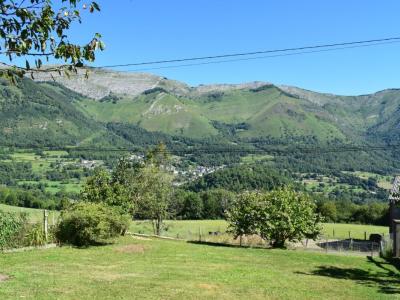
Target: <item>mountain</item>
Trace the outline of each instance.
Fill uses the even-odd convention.
[[[0,82],[0,145],[31,146],[41,145],[42,146],[53,146],[80,145],[91,144],[92,141],[99,141],[103,144],[111,145],[116,143],[116,139],[123,143],[122,139],[112,134],[106,129],[104,125],[89,118],[75,107],[72,103],[83,96],[52,83],[36,83],[28,79],[20,81],[17,87],[4,80]]]
[[[257,139],[272,139],[276,141],[301,141],[305,143],[376,143],[395,140],[399,137],[399,124],[400,90],[394,89],[382,91],[370,95],[352,96],[344,96],[319,93],[289,86],[278,86],[265,82],[256,82],[240,84],[225,84],[203,85],[192,87],[187,84],[150,74],[136,73],[123,73],[95,69],[90,71],[89,78],[85,79],[83,69],[69,79],[61,77],[55,74],[43,73],[35,75],[35,81],[25,79],[16,87],[2,81],[0,87],[1,141],[9,143],[22,142],[78,145],[96,142],[101,144],[134,143],[110,130],[109,123],[120,123],[143,129],[147,132],[160,132],[172,136],[194,139],[224,139],[228,141],[247,141]],[[51,81],[53,75],[56,82]]]
[[[382,91],[371,95],[345,96],[319,93],[289,86],[276,86],[266,82],[257,82],[238,84],[216,84],[191,87],[183,83],[150,74],[136,73],[122,73],[97,69],[91,70],[88,81],[83,79],[83,71],[69,80],[55,75],[56,80],[67,88],[83,95],[79,101],[75,101],[74,105],[83,113],[100,122],[119,122],[133,124],[150,131],[159,131],[169,134],[197,138],[211,137],[220,135],[241,138],[271,137],[281,139],[307,137],[321,142],[332,141],[340,141],[349,143],[364,142],[369,139],[388,139],[398,134],[399,119],[400,91],[395,89]],[[42,74],[37,81],[50,80],[50,74]]]

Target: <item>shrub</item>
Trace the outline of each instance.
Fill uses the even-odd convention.
[[[26,245],[30,246],[34,246],[36,247],[45,245],[48,241],[46,238],[44,230],[43,225],[39,223],[37,223],[30,227],[27,231],[27,233],[25,237]],[[50,236],[49,240],[51,240]]]
[[[25,214],[16,214],[4,212],[0,211],[0,250],[22,246],[24,241],[25,230],[27,226],[27,218]]]
[[[116,209],[101,203],[92,203],[82,202],[71,206],[68,210],[62,212],[61,221],[56,230],[56,238],[62,243],[66,243],[78,246],[86,246],[110,242],[111,240],[119,235],[124,234],[128,227],[130,217],[119,214]]]

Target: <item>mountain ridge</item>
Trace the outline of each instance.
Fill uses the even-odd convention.
[[[400,106],[400,89],[388,89],[367,95],[353,96],[345,96],[315,92],[300,88],[259,81],[239,84],[215,84],[192,87],[184,83],[147,73],[125,73],[105,70],[91,69],[88,80],[84,78],[84,70],[79,69],[77,74],[69,79],[55,75],[56,82],[60,87],[58,92],[62,92],[66,99],[72,95],[80,95],[68,103],[89,119],[100,124],[106,124],[112,122],[132,124],[150,131],[159,131],[167,134],[201,139],[216,136],[225,136],[242,139],[269,137],[281,139],[305,137],[322,142],[338,140],[350,143],[365,142],[370,139],[387,139],[392,136],[398,137],[399,119],[396,115]],[[42,88],[52,82],[51,73],[35,74],[35,83]]]
[[[131,91],[135,96],[148,90],[158,87],[169,86],[180,87],[181,91],[186,93],[190,92],[205,93],[212,91],[216,91],[234,89],[238,89],[255,88],[264,85],[273,85],[285,91],[295,93],[306,92],[331,97],[357,97],[374,95],[382,92],[394,90],[400,90],[400,88],[388,88],[371,93],[352,95],[348,95],[336,94],[328,92],[319,92],[304,88],[282,84],[274,84],[270,82],[258,80],[240,83],[218,83],[200,84],[196,86],[191,86],[184,82],[167,78],[162,76],[149,73],[139,72],[124,72],[105,69],[89,68],[77,68],[77,74],[71,74],[69,78],[63,75],[59,76],[58,72],[38,72],[34,74],[34,81],[43,82],[55,81],[64,85],[71,90],[79,89],[78,83],[82,84],[86,87],[91,84],[101,88],[102,91],[97,91],[98,94],[94,93],[92,97],[90,95],[91,90],[80,89],[83,95],[97,100],[109,95],[106,92],[126,94],[126,92],[118,90],[114,90],[115,86],[106,79],[121,79],[117,82],[123,86],[127,83],[137,84],[136,90]],[[86,80],[85,75],[88,69],[89,76]]]

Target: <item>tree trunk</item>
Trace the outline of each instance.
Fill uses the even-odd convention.
[[[157,236],[161,235],[162,222],[162,218],[161,217],[157,217],[156,221],[155,219],[156,227],[156,235],[159,235]]]
[[[285,239],[283,239],[277,238],[279,239],[275,239],[272,244],[272,247],[275,248],[285,248]]]

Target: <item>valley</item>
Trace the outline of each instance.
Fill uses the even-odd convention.
[[[395,144],[399,138],[397,114],[400,104],[400,91],[394,89],[361,96],[342,96],[318,93],[288,86],[277,86],[270,83],[258,82],[234,85],[225,84],[191,87],[183,83],[149,74],[129,74],[103,70],[90,70],[89,79],[85,80],[77,76],[69,79],[55,77],[56,83],[43,75],[32,80],[24,79],[16,87],[4,81],[0,86],[0,133],[1,165],[8,170],[0,176],[0,182],[4,187],[28,192],[39,198],[55,199],[45,204],[55,209],[62,197],[76,199],[84,183],[97,166],[111,170],[121,157],[143,157],[148,150],[162,142],[166,147],[176,186],[199,192],[215,188],[232,189],[225,179],[245,181],[237,191],[243,188],[269,188],[271,177],[255,176],[251,172],[276,172],[279,178],[313,194],[336,200],[346,199],[354,203],[385,202],[394,176],[400,169],[400,157],[395,147],[370,152],[367,147],[383,147]],[[353,151],[354,145],[362,149]],[[38,206],[32,200],[30,206]]]

